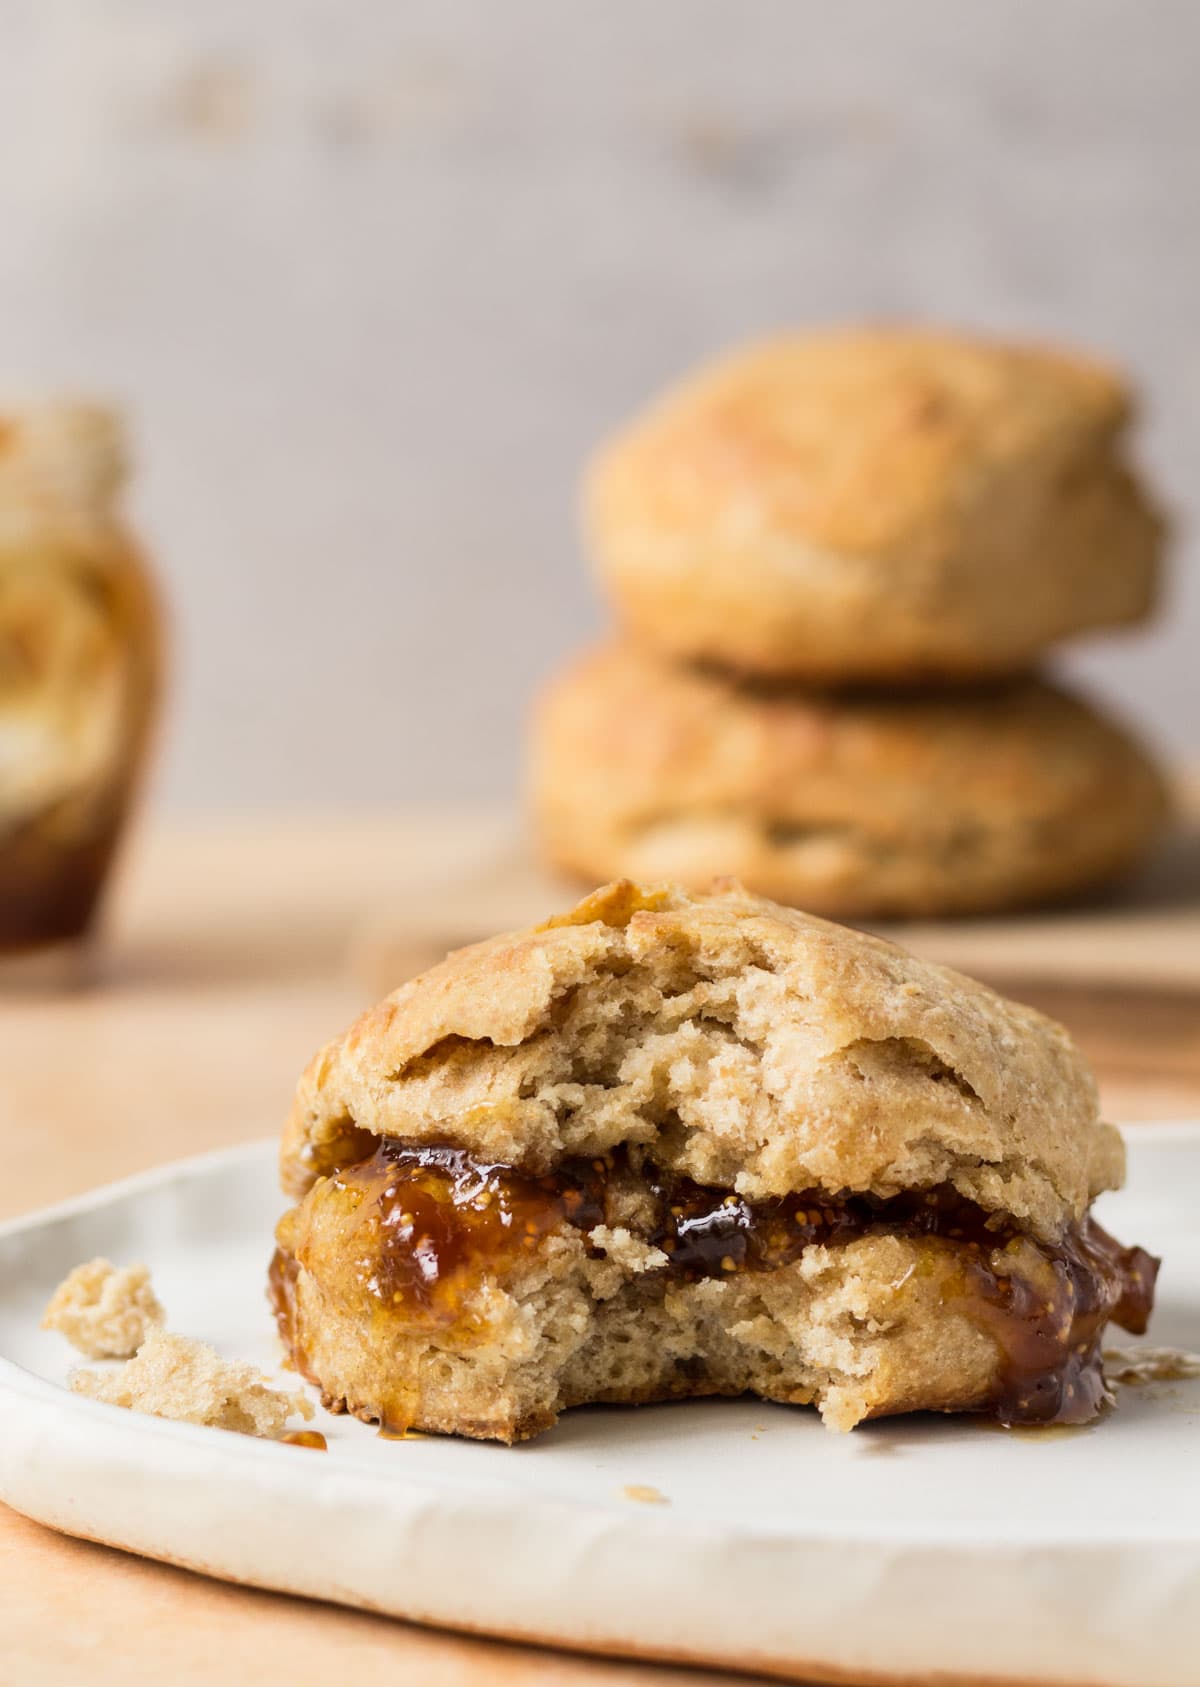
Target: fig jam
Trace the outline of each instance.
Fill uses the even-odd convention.
[[[759,1202],[661,1170],[637,1150],[566,1161],[544,1177],[480,1160],[453,1146],[412,1146],[388,1139],[364,1160],[333,1173],[328,1182],[352,1210],[349,1238],[356,1281],[381,1312],[409,1323],[453,1325],[471,1316],[464,1305],[485,1276],[499,1281],[557,1233],[625,1222],[631,1192],[642,1216],[635,1233],[666,1256],[660,1273],[683,1283],[734,1273],[772,1271],[793,1263],[811,1246],[836,1247],[870,1235],[898,1236],[922,1243],[922,1265],[934,1274],[946,1309],[964,1314],[994,1341],[1001,1358],[997,1389],[987,1408],[1001,1423],[1081,1423],[1095,1416],[1106,1398],[1099,1343],[1110,1319],[1136,1335],[1144,1332],[1151,1310],[1158,1262],[1141,1248],[1123,1248],[1089,1217],[1052,1243],[1035,1241],[1004,1216],[988,1213],[947,1186],[885,1198],[814,1190]],[[271,1266],[271,1296],[284,1340],[295,1352],[293,1302],[298,1263],[283,1238]]]

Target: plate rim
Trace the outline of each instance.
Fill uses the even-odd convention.
[[[240,1463],[257,1460],[269,1446],[269,1457],[307,1453],[308,1449],[145,1414],[78,1395],[0,1352],[0,1396],[7,1392],[91,1420],[107,1440],[123,1441],[131,1434],[152,1436],[209,1451],[219,1458]],[[153,1166],[0,1224],[0,1243],[33,1230],[43,1229],[189,1177],[262,1158],[276,1143],[276,1137],[262,1137]],[[1035,1544],[1082,1552],[1089,1544],[1108,1547],[1137,1540],[1164,1546],[1200,1544],[1200,1518],[1189,1528],[1165,1529],[1161,1521],[1132,1534],[1109,1527],[1083,1541],[1078,1536],[1038,1533],[1036,1543],[1027,1535],[984,1535],[965,1525],[930,1537],[921,1544],[931,1549],[950,1541],[957,1547],[1027,1549]],[[736,1538],[745,1541],[785,1538],[809,1542],[876,1544],[883,1540],[915,1542],[913,1535],[902,1529],[881,1531],[876,1524],[837,1527],[838,1517],[807,1518],[802,1531],[740,1525]],[[531,1492],[517,1481],[517,1467],[495,1472],[476,1470],[461,1479],[446,1471],[428,1472],[405,1470],[397,1463],[374,1477],[429,1494],[488,1490]],[[1148,1121],[1124,1128],[1146,1142],[1187,1140],[1200,1150],[1200,1119]],[[577,1495],[561,1503],[605,1514],[628,1508],[609,1494]],[[367,1467],[350,1446],[337,1456],[359,1471]],[[700,1522],[688,1512],[679,1526],[694,1531]],[[537,1496],[549,1502],[556,1497],[548,1493]],[[722,1536],[729,1531],[713,1525]]]
[[[1017,1511],[1005,1519],[964,1516],[923,1529],[920,1519],[804,1511],[765,1517],[750,1505],[731,1515],[630,1503],[611,1471],[595,1484],[528,1485],[523,1458],[420,1463],[362,1458],[352,1438],[314,1466],[307,1450],[144,1415],[72,1394],[61,1384],[0,1355],[0,1491],[13,1509],[63,1532],[221,1579],[365,1609],[427,1625],[542,1645],[833,1682],[864,1678],[885,1687],[938,1677],[993,1687],[1091,1683],[1093,1687],[1188,1687],[1200,1629],[1200,1516],[1185,1503],[1131,1522],[1115,1517],[1067,1535]],[[220,1177],[252,1164],[265,1171],[275,1138],[267,1137],[165,1163],[0,1224],[0,1242],[43,1233],[53,1250],[56,1226],[201,1176]],[[335,1574],[305,1549],[315,1477],[320,1518],[344,1531],[347,1551]],[[690,1584],[664,1607],[642,1566],[682,1546]],[[1200,1149],[1200,1120],[1135,1125],[1135,1141]],[[463,1590],[460,1569],[464,1527],[472,1533],[474,1560],[502,1542],[506,1567]],[[1097,1618],[1096,1599],[1117,1575],[1130,1580],[1121,1608],[1154,1618],[1150,1635],[1123,1614]],[[900,1645],[885,1623],[885,1643],[855,1625],[863,1596],[900,1626]],[[233,1528],[222,1498],[236,1492],[254,1501],[243,1531]],[[1016,1632],[997,1618],[1016,1601],[1026,1613]],[[522,1510],[520,1538],[512,1541],[514,1494]],[[681,1631],[696,1649],[680,1654]]]

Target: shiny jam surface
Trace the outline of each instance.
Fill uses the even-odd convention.
[[[1079,1423],[1093,1418],[1106,1399],[1099,1340],[1110,1319],[1136,1335],[1145,1332],[1159,1262],[1140,1248],[1124,1248],[1088,1217],[1055,1244],[1039,1243],[945,1187],[887,1198],[812,1192],[752,1203],[729,1191],[706,1187],[621,1152],[601,1158],[566,1161],[546,1177],[480,1161],[450,1146],[412,1147],[389,1139],[366,1159],[335,1173],[328,1182],[353,1213],[349,1240],[358,1285],[379,1309],[410,1322],[452,1324],[463,1316],[463,1303],[486,1274],[499,1278],[556,1232],[625,1222],[620,1200],[635,1188],[642,1218],[635,1231],[668,1256],[664,1272],[683,1282],[733,1272],[772,1270],[793,1262],[812,1244],[836,1245],[872,1234],[928,1240],[921,1267],[937,1275],[941,1296],[993,1338],[1003,1359],[998,1391],[986,1408],[1003,1423]],[[291,1346],[296,1259],[281,1247],[271,1266],[271,1295],[284,1339]]]

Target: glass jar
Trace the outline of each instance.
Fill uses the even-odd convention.
[[[116,508],[126,471],[121,423],[105,408],[77,403],[51,403],[0,414],[0,958],[7,962],[65,944],[76,947],[89,930],[144,764],[158,693],[161,656],[161,620],[148,571]]]

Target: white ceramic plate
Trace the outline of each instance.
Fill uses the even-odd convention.
[[[71,1266],[96,1254],[149,1261],[172,1327],[277,1372],[278,1352],[262,1289],[273,1221],[283,1205],[275,1184],[273,1144],[259,1144],[156,1171],[0,1229],[0,1498],[49,1525],[217,1575],[434,1623],[590,1649],[702,1661],[817,1680],[1073,1684],[1077,1687],[1193,1687],[1200,1678],[1200,1382],[1122,1389],[1119,1411],[1089,1430],[1006,1434],[967,1419],[896,1419],[836,1437],[808,1411],[733,1401],[574,1412],[546,1437],[516,1449],[447,1440],[384,1441],[359,1422],[318,1414],[330,1448],[326,1454],[143,1417],[70,1395],[62,1385],[74,1358],[62,1339],[37,1327],[47,1295]],[[1200,1350],[1200,1125],[1169,1125],[1132,1132],[1129,1190],[1102,1202],[1101,1216],[1119,1236],[1165,1255],[1153,1341]],[[655,1488],[669,1503],[637,1503],[625,1490]]]

